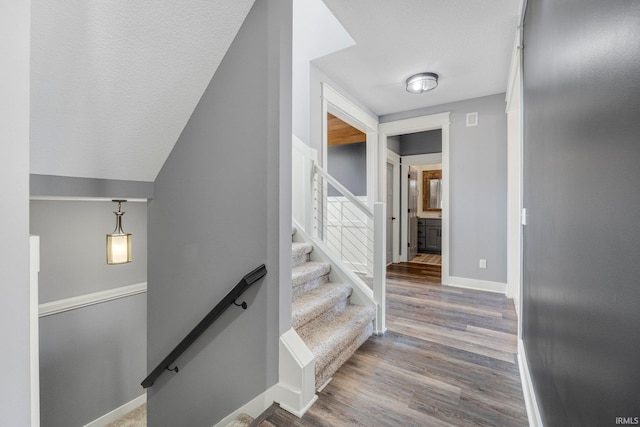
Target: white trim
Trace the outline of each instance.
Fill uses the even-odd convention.
[[[523,254],[523,233],[521,212],[523,212],[523,142],[524,138],[523,129],[524,120],[522,103],[523,99],[522,58],[523,23],[527,0],[520,0],[519,24],[514,39],[506,93],[507,135],[508,153],[507,164],[507,259],[507,297],[513,298],[516,306],[518,333],[518,337],[521,338],[522,326],[522,318]]]
[[[504,283],[467,278],[450,276],[448,281],[445,285],[453,287],[463,288],[477,290],[506,294],[507,283]]]
[[[280,336],[279,343],[279,381],[276,395],[273,400],[279,402],[281,407],[297,416],[302,417],[318,398],[315,392],[315,358],[313,354],[294,329],[290,329]]]
[[[241,414],[246,414],[254,418],[258,417],[263,412],[275,401],[271,398],[277,394],[278,385],[276,384],[231,413],[214,425],[214,427],[224,427],[231,422],[236,419],[237,416]]]
[[[102,427],[114,421],[130,412],[146,402],[147,400],[146,392],[138,397],[126,403],[110,412],[91,422],[85,425],[84,427]]]
[[[29,238],[30,256],[30,303],[29,307],[30,315],[30,412],[31,427],[40,427],[40,389],[39,360],[39,329],[38,306],[38,276],[40,269],[40,237],[31,235]]]
[[[319,164],[327,170],[328,143],[328,134],[327,130],[328,124],[327,117],[327,113],[331,113],[342,120],[366,134],[367,188],[367,194],[369,205],[373,209],[373,203],[377,201],[379,189],[379,173],[378,168],[379,160],[385,157],[378,154],[378,120],[364,111],[330,86],[325,82],[321,82],[321,93],[322,105],[321,110],[322,154],[322,158]]]
[[[357,128],[363,132],[373,131],[377,131],[378,125],[378,121],[366,113],[338,92],[325,82],[321,82],[321,97],[338,110],[338,114],[342,113],[348,116],[346,117],[340,117],[351,125]],[[326,113],[331,111],[324,111],[322,116],[326,117]],[[329,109],[335,111],[330,106]]]
[[[60,313],[88,306],[147,292],[147,281],[142,283],[134,284],[121,287],[78,296],[45,303],[39,305],[39,317],[43,317]]]
[[[514,94],[520,91],[516,84],[518,75],[520,70],[521,56],[521,44],[522,32],[521,28],[516,29],[516,33],[513,46],[507,85],[507,91],[505,95],[506,108],[505,112],[509,112],[512,107],[511,103],[514,97]]]
[[[414,133],[423,131],[440,129],[444,125],[450,125],[449,111],[441,113],[418,117],[406,119],[383,123],[380,124],[378,129],[381,134],[385,133],[386,137],[391,136]]]
[[[392,214],[397,220],[392,221],[393,229],[393,238],[392,247],[393,253],[392,262],[397,264],[400,260],[399,256],[400,244],[400,196],[399,192],[400,184],[400,156],[396,153],[388,149],[387,150],[387,162],[392,164],[393,168],[393,199]],[[385,182],[385,192],[386,190],[386,180]]]
[[[30,201],[72,201],[95,202],[112,202],[114,198],[98,197],[91,197],[69,196],[30,196]],[[148,202],[148,198],[126,198],[127,202]],[[122,199],[125,200],[125,198]]]
[[[280,384],[275,384],[264,392],[231,413],[214,425],[213,427],[224,427],[236,419],[241,414],[247,414],[255,419],[271,406],[274,402],[278,402],[282,408],[295,415],[301,417],[312,405],[317,400],[317,396],[313,395],[316,397],[304,410],[301,415],[284,408],[279,402],[283,389]]]
[[[441,152],[437,153],[433,153],[416,155],[401,156],[403,166],[404,165],[412,165],[429,164],[433,164],[442,163],[443,156]]]
[[[387,161],[393,164],[399,164],[400,162],[401,156],[398,154],[389,149],[387,149]]]
[[[518,358],[519,368],[525,403],[529,424],[530,427],[543,427],[542,420],[528,365],[528,362],[524,346],[523,340],[519,339],[518,342]]]
[[[280,336],[279,343],[279,382],[234,411],[218,422],[214,427],[223,427],[235,420],[238,415],[243,414],[256,418],[275,402],[279,403],[280,407],[301,418],[318,398],[315,392],[315,358],[311,352],[292,327]]]
[[[442,171],[443,175],[442,220],[442,264],[441,275],[443,284],[447,284],[449,280],[449,199],[450,138],[450,112],[445,112],[430,115],[384,123],[381,123],[378,128],[379,134],[379,147],[386,147],[388,137],[391,136],[412,133],[429,130],[442,129]],[[385,188],[386,173],[379,174],[381,179],[380,188]]]

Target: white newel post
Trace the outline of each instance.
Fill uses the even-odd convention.
[[[386,213],[385,204],[377,201],[374,205],[374,250],[373,255],[374,259],[373,282],[373,287],[374,299],[377,305],[377,310],[375,330],[376,334],[383,334],[386,330],[385,320],[386,292]]]

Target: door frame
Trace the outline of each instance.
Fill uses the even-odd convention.
[[[518,337],[522,340],[522,306],[524,259],[523,246],[524,242],[523,227],[526,223],[526,216],[523,202],[524,142],[523,93],[522,48],[523,28],[521,24],[516,32],[512,53],[507,89],[505,97],[507,121],[507,143],[508,147],[507,170],[507,228],[507,285],[506,294],[508,298],[513,298],[518,320]],[[522,25],[526,4],[524,0],[521,4],[521,16],[520,21]]]
[[[450,133],[450,112],[434,114],[382,123],[378,126],[379,153],[387,153],[387,138],[391,136],[441,129],[442,133],[442,170],[443,174],[442,217],[442,285],[448,285],[450,281],[449,270],[449,245],[450,239],[449,227],[450,219],[449,194],[450,182],[449,178],[450,162],[450,149],[449,145]],[[378,201],[387,196],[379,193],[386,192],[386,173],[378,173]],[[378,167],[379,172],[385,170],[387,159],[380,156]]]
[[[402,189],[408,188],[408,168],[411,166],[430,164],[437,164],[442,163],[442,153],[429,153],[431,154],[413,155],[405,156],[401,157],[401,180],[400,185]],[[407,208],[406,210],[401,207],[408,207],[408,195],[406,190],[401,193],[400,203],[401,233],[408,240],[409,229]],[[406,244],[400,247],[400,262],[408,262],[408,248]]]
[[[386,191],[386,189],[375,188],[380,176],[386,176],[386,169],[379,171],[374,167],[380,163],[376,160],[380,157],[376,149],[376,143],[378,139],[378,123],[377,118],[372,117],[325,82],[321,82],[321,99],[322,103],[321,110],[322,115],[321,120],[322,143],[321,158],[319,162],[322,167],[328,170],[328,123],[327,114],[330,113],[355,128],[366,134],[366,160],[367,168],[366,172],[367,200],[367,205],[373,207],[374,202],[380,201],[384,201],[384,198],[379,200],[375,196],[381,191]]]
[[[393,230],[393,263],[401,262],[400,259],[401,250],[400,243],[400,224],[402,221],[399,213],[400,209],[400,195],[398,190],[400,187],[400,175],[401,157],[396,153],[388,149],[387,150],[387,155],[385,165],[389,163],[393,165],[393,204],[392,208],[393,214],[396,219],[392,222]],[[387,184],[385,180],[385,192]]]

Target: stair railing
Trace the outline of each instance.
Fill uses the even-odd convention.
[[[342,270],[348,273],[349,279],[357,286],[361,293],[371,304],[376,306],[376,320],[375,329],[378,334],[385,332],[386,232],[386,213],[384,203],[374,203],[370,207],[366,198],[355,196],[336,179],[318,164],[318,153],[293,135],[292,140],[292,218],[307,234],[327,251],[334,262],[339,263]]]
[[[311,234],[326,245],[330,249],[373,291],[373,297],[377,307],[376,328],[377,333],[384,332],[384,297],[386,277],[386,220],[384,203],[379,202],[373,203],[373,209],[366,204],[366,198],[360,198],[354,195],[334,177],[320,167],[316,161],[312,161],[310,191],[311,195],[312,229]]]
[[[232,305],[241,306],[244,310],[248,307],[245,301],[240,304],[235,302],[251,285],[266,275],[267,271],[264,264],[245,275],[241,280],[191,331],[158,365],[141,383],[144,389],[152,386],[157,378],[166,371],[180,372],[178,367],[170,368],[177,358],[212,324],[228,308]]]

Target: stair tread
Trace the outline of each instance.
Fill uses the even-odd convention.
[[[291,258],[292,268],[303,263],[310,261],[310,254],[313,249],[313,245],[305,242],[292,242]]]
[[[323,276],[329,273],[331,269],[330,264],[322,262],[309,261],[298,265],[292,268],[292,286],[296,286],[301,285],[316,278]]]
[[[346,300],[351,295],[352,289],[349,285],[340,283],[328,283],[323,285],[302,294],[292,302],[292,325],[294,329],[299,327],[328,311],[332,307],[339,305],[340,301]]]
[[[254,418],[244,413],[242,413],[238,415],[237,414],[236,418],[226,425],[226,427],[248,427],[254,420]]]
[[[309,322],[301,327],[297,331],[300,336],[316,358],[316,372],[320,372],[324,370],[325,366],[354,341],[360,333],[375,317],[375,311],[373,307],[360,306],[356,305],[349,305],[344,309],[334,314],[329,318],[321,316]]]
[[[303,255],[306,254],[311,253],[313,249],[313,245],[309,243],[303,242],[292,242],[292,257],[299,255]]]

